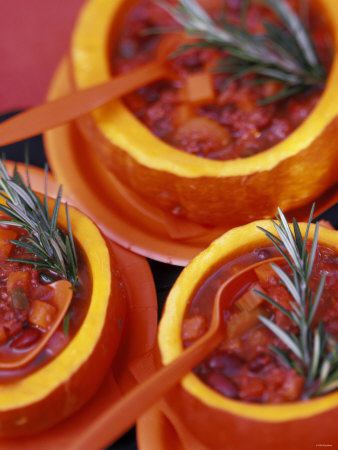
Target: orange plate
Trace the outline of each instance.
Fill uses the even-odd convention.
[[[67,196],[86,213],[98,223],[108,237],[125,248],[142,255],[163,262],[184,266],[215,239],[226,231],[228,227],[204,227],[164,212],[148,203],[139,196],[120,183],[116,178],[98,159],[93,148],[88,146],[72,122],[71,123],[46,132],[44,136],[45,148],[50,165],[56,177],[63,185]],[[64,60],[60,65],[56,73],[49,92],[49,98],[54,98],[65,94],[71,90],[68,61]],[[338,187],[336,186],[316,201],[318,214],[333,205],[338,199]],[[309,205],[308,207],[293,211],[293,215],[299,220],[307,220],[310,209]]]
[[[28,438],[11,440],[0,440],[0,449],[7,450],[18,450],[22,448],[29,450],[57,450],[68,447],[81,433],[87,423],[95,421],[97,416],[123,393],[131,388],[148,372],[147,357],[154,345],[157,328],[157,308],[156,293],[151,272],[146,260],[142,257],[131,253],[115,244],[111,244],[116,256],[127,293],[128,305],[128,318],[120,346],[111,371],[107,375],[100,389],[91,400],[80,410],[65,421],[49,430],[36,436]],[[44,192],[44,173],[42,169],[31,166],[29,171],[31,184],[36,191]],[[48,193],[52,196],[56,194],[57,185],[53,178],[49,175],[48,184]],[[25,168],[23,164],[18,165],[21,174],[25,174]],[[13,162],[7,162],[8,169],[13,168]]]
[[[137,442],[139,450],[184,450],[188,449],[199,450],[209,450],[187,430],[181,422],[178,416],[167,406],[160,402],[144,414],[137,422]]]
[[[184,425],[181,420],[179,415],[165,402],[161,400],[142,415],[137,422],[137,442],[139,450],[183,450],[187,449],[202,450],[208,450]],[[143,355],[142,365],[134,364],[131,368],[138,381],[141,382],[143,377],[149,376],[153,372],[161,366],[159,351],[156,345],[148,354],[146,365],[145,363],[146,359]]]

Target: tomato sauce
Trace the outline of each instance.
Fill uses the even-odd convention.
[[[258,279],[253,285],[244,286],[240,293],[231,299],[229,307],[224,311],[224,319],[226,323],[226,339],[209,356],[194,369],[195,374],[212,388],[229,398],[250,402],[267,403],[278,403],[302,400],[304,378],[286,366],[270,347],[271,344],[285,351],[287,347],[258,319],[259,314],[268,317],[288,333],[297,333],[294,323],[277,308],[259,296],[252,294],[252,288],[265,293],[289,311],[291,296],[267,263],[257,275]],[[201,286],[192,300],[186,313],[182,329],[182,337],[185,347],[190,345],[206,332],[210,322],[214,297],[221,284],[234,273],[251,264],[277,255],[275,248],[263,248],[233,260],[220,268]],[[314,320],[313,327],[322,321],[325,331],[338,341],[338,254],[332,250],[323,246],[318,246],[316,258],[309,285],[315,292],[324,269],[327,273],[325,285]]]
[[[261,106],[259,102],[277,93],[282,86],[273,80],[261,85],[253,83],[253,75],[248,75],[236,80],[229,81],[230,73],[210,74],[210,85],[205,81],[196,88],[205,90],[198,102],[185,99],[189,79],[189,86],[194,90],[195,74],[211,73],[211,68],[220,58],[224,58],[226,54],[214,49],[200,48],[189,50],[168,61],[168,67],[178,75],[175,81],[165,80],[153,83],[125,97],[124,102],[134,114],[153,134],[179,149],[198,156],[218,160],[226,160],[251,156],[273,146],[285,138],[305,120],[317,103],[322,92],[321,88],[313,88],[288,98]],[[112,56],[112,73],[127,72],[140,65],[155,58],[161,41],[167,38],[162,35],[146,33],[153,28],[172,28],[178,25],[163,9],[150,0],[140,0],[127,15]],[[314,43],[323,65],[328,69],[330,65],[332,44],[328,27],[324,17],[310,9],[309,26]],[[241,19],[241,0],[217,0],[209,1],[201,0],[201,4],[213,18],[219,19],[225,5],[228,20],[238,25]],[[265,19],[275,20],[270,11],[255,1],[248,9],[247,18],[248,29],[253,33],[263,32],[262,24]],[[298,1],[289,0],[290,5],[297,10],[299,5]]]
[[[33,255],[27,254],[23,248],[14,246],[9,240],[18,240],[26,234],[24,230],[11,226],[0,226],[0,358],[2,362],[11,361],[11,357],[29,352],[36,345],[48,329],[56,310],[53,304],[53,291],[41,276],[41,272],[34,269],[32,265],[7,260],[7,258],[19,258],[32,259]],[[84,319],[88,309],[91,290],[91,278],[87,262],[80,246],[76,243],[79,267],[79,281],[76,291],[73,296],[71,305],[68,332],[65,334],[61,325],[38,356],[24,367],[9,370],[0,369],[0,383],[11,382],[33,372],[50,361],[63,350],[76,333]]]

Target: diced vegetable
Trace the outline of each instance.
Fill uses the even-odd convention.
[[[300,398],[302,393],[305,381],[304,377],[299,375],[293,370],[289,370],[286,374],[285,380],[282,387],[281,392],[284,401],[294,401]]]
[[[281,90],[283,86],[282,83],[275,81],[270,81],[265,83],[264,83],[263,87],[262,85],[263,95],[266,98],[268,98],[278,94]]]
[[[16,271],[14,272],[10,272],[6,285],[8,294],[9,292],[10,294],[13,289],[14,288],[21,287],[27,294],[29,290],[30,274],[28,271]]]
[[[2,262],[6,260],[10,255],[13,245],[10,241],[11,240],[16,240],[18,233],[14,232],[14,231],[3,228],[0,228],[0,262]]]
[[[211,74],[206,72],[197,73],[191,74],[187,77],[186,84],[186,89],[187,101],[191,103],[200,105],[208,103],[215,99],[215,94],[213,84],[213,79]]]
[[[239,396],[242,400],[247,401],[260,401],[263,396],[266,388],[265,383],[263,379],[249,376],[245,373],[240,379],[240,385]]]
[[[265,327],[261,326],[256,328],[255,328],[247,333],[245,338],[242,343],[243,350],[243,354],[250,360],[254,358],[261,353],[265,353],[269,351],[269,346],[271,342],[271,336],[270,331]]]
[[[219,349],[227,351],[233,353],[237,354],[241,354],[242,350],[242,342],[239,336],[235,338],[228,338],[223,341],[219,347]]]
[[[277,277],[277,276],[270,263],[266,263],[266,264],[261,265],[256,268],[255,271],[259,281],[264,285],[268,284],[272,280]]]
[[[29,313],[29,322],[32,324],[45,330],[47,329],[51,323],[56,312],[56,308],[52,305],[46,302],[38,300],[34,300],[32,303],[31,309]]]
[[[263,301],[263,297],[253,291],[257,290],[261,292],[265,292],[262,288],[259,283],[252,283],[248,289],[245,292],[235,303],[236,307],[242,311],[251,311],[258,307]]]
[[[22,286],[17,286],[13,288],[12,288],[11,292],[10,292],[12,305],[14,309],[25,310],[29,309],[29,303],[26,292],[25,291]]]
[[[218,123],[206,117],[193,117],[175,131],[172,137],[174,145],[180,148],[185,147],[187,152],[201,156],[211,153],[227,146],[232,139],[230,133]]]
[[[271,286],[268,290],[268,295],[280,305],[284,307],[286,309],[291,311],[292,309],[290,302],[292,300],[292,296],[284,286],[279,284],[275,284],[277,285]]]
[[[237,94],[235,100],[235,102],[237,109],[245,113],[252,113],[256,110],[257,106],[257,102],[255,98],[251,95],[250,94],[247,89],[242,89],[237,92]]]
[[[183,324],[182,333],[182,339],[185,341],[190,340],[194,340],[198,338],[203,334],[205,333],[206,329],[206,319],[204,316],[200,315],[196,315],[188,318],[184,320]]]
[[[191,105],[190,105],[186,103],[181,103],[183,104],[179,104],[175,110],[173,117],[173,124],[177,127],[182,125],[185,123],[194,116],[194,111]]]
[[[264,312],[259,308],[257,308],[251,311],[243,311],[232,315],[229,319],[227,325],[227,337],[231,339],[232,338],[238,337],[242,336],[254,326],[260,322],[258,316]]]

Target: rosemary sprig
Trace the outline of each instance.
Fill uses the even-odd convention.
[[[5,200],[5,204],[0,205],[0,211],[10,218],[8,220],[0,219],[0,223],[17,226],[27,231],[27,236],[11,241],[15,245],[24,249],[29,254],[33,255],[32,259],[27,258],[9,259],[17,262],[31,264],[37,269],[42,271],[41,276],[48,281],[52,281],[54,276],[69,280],[75,289],[78,279],[77,258],[70,224],[68,207],[66,203],[67,225],[68,229],[66,233],[57,226],[57,222],[61,201],[62,188],[60,185],[53,210],[50,215],[48,206],[47,193],[47,167],[45,171],[45,192],[43,201],[32,191],[30,183],[27,162],[27,185],[15,166],[13,176],[9,175],[4,163],[0,159],[0,196]]]
[[[318,222],[316,225],[310,253],[307,248],[309,230],[314,210],[313,205],[304,237],[302,237],[297,221],[293,219],[293,233],[282,211],[278,209],[277,221],[273,221],[277,236],[264,229],[259,227],[280,253],[288,264],[292,272],[292,278],[276,264],[270,264],[293,298],[290,303],[292,310],[288,311],[268,296],[263,293],[256,291],[262,297],[277,308],[296,325],[297,334],[287,333],[274,322],[266,317],[260,317],[261,321],[285,344],[289,351],[287,352],[275,346],[270,346],[282,359],[287,366],[294,369],[305,378],[304,398],[328,392],[338,387],[338,343],[326,332],[321,321],[315,329],[312,324],[323,291],[326,275],[324,271],[315,294],[309,286],[309,282],[315,258],[318,240]]]
[[[281,25],[277,25],[271,22],[265,22],[265,33],[257,35],[249,33],[245,24],[246,11],[248,2],[243,0],[242,22],[240,26],[231,25],[225,16],[218,22],[214,21],[200,5],[194,0],[179,0],[177,6],[169,5],[166,0],[156,0],[160,5],[174,18],[187,34],[199,41],[182,47],[176,54],[189,49],[199,47],[209,47],[218,49],[226,52],[228,56],[220,60],[215,72],[233,72],[232,80],[250,74],[257,75],[266,81],[276,80],[282,83],[281,98],[295,93],[295,88],[300,91],[312,86],[323,87],[327,75],[318,58],[311,37],[302,21],[293,11],[285,0],[260,0],[267,6],[279,17]],[[276,101],[277,97],[270,101]]]

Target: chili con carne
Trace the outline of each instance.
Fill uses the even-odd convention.
[[[230,305],[224,312],[224,319],[226,323],[226,338],[219,347],[195,368],[195,372],[206,384],[227,397],[249,402],[274,403],[297,401],[301,399],[305,379],[294,370],[288,368],[270,347],[272,345],[287,351],[285,344],[259,320],[259,314],[268,317],[288,333],[297,333],[293,322],[278,309],[256,293],[254,289],[265,293],[288,311],[292,309],[290,304],[291,296],[268,262],[256,271],[257,281],[244,286],[242,290],[232,299]],[[210,321],[212,309],[211,302],[223,281],[241,268],[277,255],[275,248],[261,248],[249,254],[241,256],[219,268],[200,288],[189,305],[182,328],[182,338],[185,346],[188,346],[205,333]],[[328,272],[325,285],[314,320],[313,326],[317,326],[319,321],[323,323],[325,331],[330,334],[334,340],[338,341],[338,254],[331,249],[319,245],[310,280],[310,287],[315,291],[323,272]],[[283,269],[287,271],[287,264]]]
[[[124,98],[124,102],[134,114],[153,134],[179,149],[198,156],[218,160],[226,160],[253,155],[271,147],[284,139],[305,120],[317,103],[322,92],[322,88],[312,88],[287,98],[264,105],[259,103],[277,93],[281,88],[280,82],[270,81],[259,85],[251,74],[231,81],[229,73],[212,74],[212,68],[220,58],[226,55],[218,50],[207,48],[194,48],[180,54],[167,63],[177,75],[177,80],[173,81],[165,80],[150,84]],[[170,29],[177,25],[168,14],[151,0],[140,0],[130,11],[126,17],[112,57],[112,71],[116,73],[126,72],[156,57],[157,48],[166,36],[147,32],[154,28]],[[331,37],[325,18],[311,6],[309,17],[309,27],[316,49],[323,64],[328,70],[331,60]],[[228,21],[238,25],[241,19],[241,0],[220,0],[206,1],[202,0],[202,5],[213,17],[219,19],[225,8]],[[272,13],[264,5],[254,2],[248,7],[246,25],[251,33],[262,33],[264,19],[274,20]],[[299,3],[294,0],[287,0],[296,11]]]
[[[34,259],[33,255],[26,253],[24,248],[16,246],[10,241],[20,239],[26,235],[25,231],[16,227],[2,225],[0,229],[0,357],[3,362],[10,360],[12,355],[29,351],[37,344],[52,322],[57,310],[53,304],[53,291],[41,275],[41,271],[35,270],[33,265],[7,260],[9,258],[17,258]],[[38,356],[24,367],[8,370],[0,370],[0,383],[11,382],[33,372],[56,356],[66,346],[76,333],[84,319],[88,306],[91,288],[91,278],[84,255],[77,243],[77,253],[79,257],[79,282],[72,300],[68,332],[65,334],[61,325]]]

